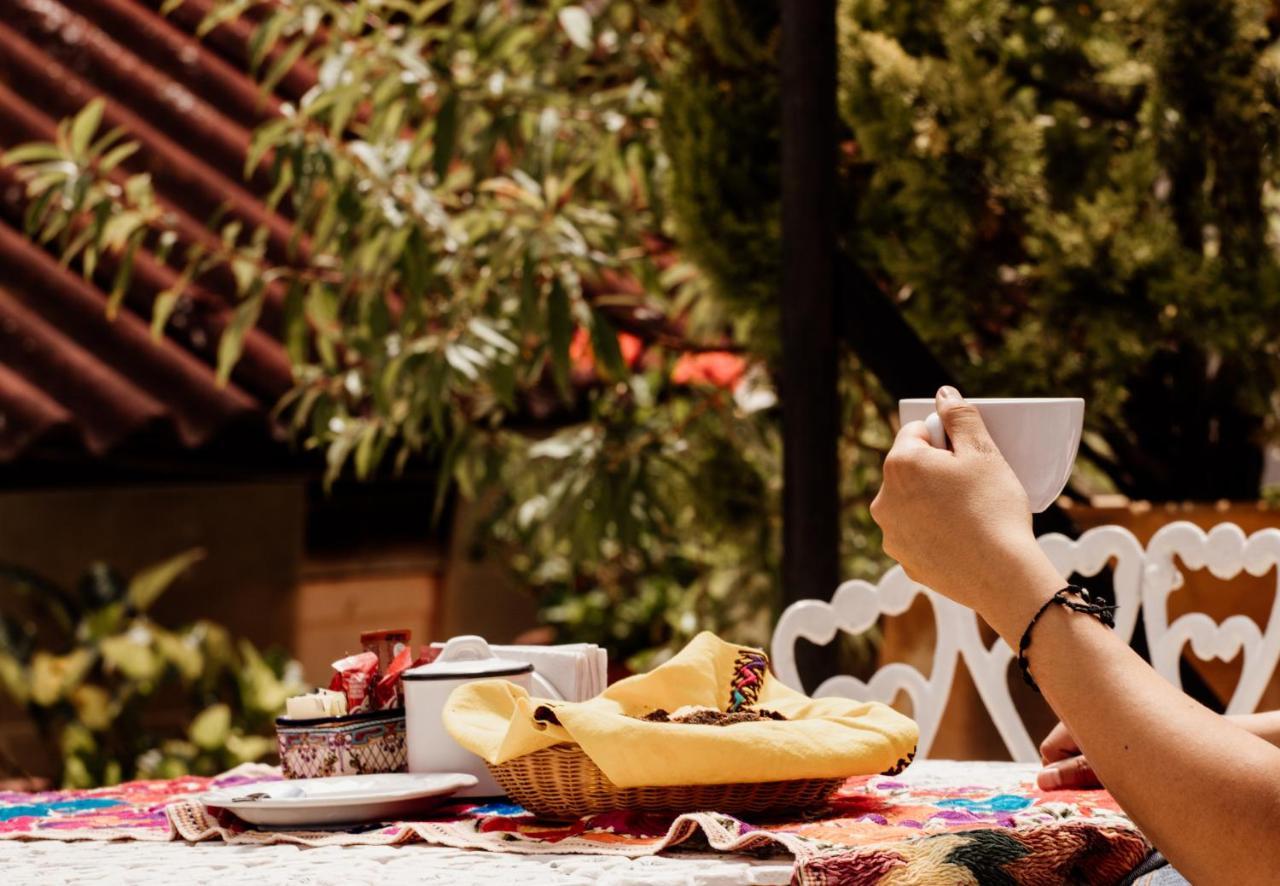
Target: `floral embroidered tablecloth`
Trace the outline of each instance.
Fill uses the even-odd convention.
[[[205,790],[278,778],[276,770],[245,766],[214,779],[193,778],[135,783],[93,791],[0,795],[0,839],[218,841],[229,844],[294,844],[304,846],[386,846],[421,841],[451,847],[535,855],[641,856],[694,849],[733,853],[788,853],[795,857],[793,883],[855,883],[910,884],[1116,882],[1144,858],[1151,847],[1105,791],[1042,792],[1034,787],[1033,768],[1016,764],[921,761],[897,777],[873,776],[849,780],[829,808],[808,818],[743,820],[709,811],[666,817],[623,812],[592,816],[569,824],[540,822],[519,807],[505,803],[446,802],[417,819],[343,831],[266,831],[245,827],[231,815],[201,806],[197,798]]]

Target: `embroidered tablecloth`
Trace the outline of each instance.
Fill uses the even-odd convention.
[[[784,882],[789,870],[797,883],[1010,883],[1115,882],[1147,855],[1150,846],[1104,791],[1042,793],[1033,787],[1034,768],[1018,764],[921,761],[897,777],[876,776],[849,780],[827,813],[807,820],[741,820],[711,812],[676,817],[617,813],[595,816],[568,825],[539,822],[514,805],[454,803],[435,809],[429,817],[350,832],[268,832],[242,827],[233,817],[209,812],[193,798],[210,787],[249,783],[279,777],[267,767],[243,767],[219,778],[136,783],[99,791],[0,795],[0,838],[71,840],[129,839],[150,844],[134,847],[130,872],[145,880],[147,860],[180,854],[183,859],[227,859],[231,849],[246,876],[266,876],[264,869],[255,870],[254,850],[270,843],[274,857],[283,845],[323,847],[326,855],[338,846],[358,869],[361,851],[380,854],[397,845],[412,851],[423,871],[432,869],[432,851],[441,865],[460,849],[488,849],[462,855],[474,878],[452,871],[449,882],[481,882],[509,874],[514,853],[539,866],[532,882],[564,882],[553,859],[581,859],[572,876],[579,876],[596,861],[603,883],[606,868],[620,872],[614,882]],[[690,880],[687,872],[669,871],[673,879],[634,878],[623,872],[638,864],[647,875],[662,876],[660,861],[688,862],[688,850],[724,853],[695,863],[704,876]],[[24,847],[0,842],[0,863],[15,876],[24,869]],[[69,861],[78,848],[71,844],[29,853],[44,860],[63,852]],[[714,879],[717,866],[733,866],[738,879]],[[336,871],[332,882],[352,883]],[[165,879],[171,881],[176,868],[167,865]],[[744,862],[753,873],[744,880]],[[755,877],[767,868],[769,880]],[[664,858],[644,860],[661,851]]]

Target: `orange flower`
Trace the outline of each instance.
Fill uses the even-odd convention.
[[[579,378],[588,379],[595,375],[595,358],[589,332],[584,327],[577,327],[570,344],[569,355],[574,376]],[[617,334],[619,349],[625,365],[633,370],[643,354],[644,344],[640,338],[629,333],[622,332]]]
[[[698,353],[687,353],[680,356],[676,362],[671,375],[671,381],[676,384],[687,385],[705,384],[728,390],[733,389],[746,372],[747,362],[740,356],[731,352],[717,351]]]

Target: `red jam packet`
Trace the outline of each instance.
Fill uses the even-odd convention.
[[[379,711],[403,706],[402,673],[410,667],[412,662],[412,654],[410,648],[405,645],[392,660],[384,673],[378,681],[374,691],[374,704]]]
[[[375,681],[379,663],[377,654],[373,652],[364,652],[359,654],[348,656],[333,663],[336,674],[330,685],[331,689],[344,692],[347,698],[348,715],[373,710]]]
[[[384,629],[361,632],[360,639],[364,651],[373,652],[378,655],[380,671],[385,674],[390,667],[392,662],[401,650],[409,647],[411,636],[411,630],[407,628],[398,629]]]

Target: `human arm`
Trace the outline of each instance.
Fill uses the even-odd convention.
[[[1041,760],[1044,767],[1038,775],[1038,784],[1044,790],[1071,789],[1086,789],[1100,786],[1101,782],[1064,723],[1059,722],[1049,733],[1040,745]],[[1275,745],[1280,745],[1280,710],[1242,715],[1228,715],[1226,719],[1253,734]]]
[[[1160,677],[1108,629],[1091,617],[1051,605],[1036,625],[1028,657],[1032,675],[1098,775],[1125,810],[1183,874],[1196,883],[1272,883],[1280,861],[1280,748],[1201,706]],[[905,425],[885,463],[883,486],[871,509],[884,534],[885,549],[913,579],[975,610],[1014,648],[1035,611],[1064,584],[1034,539],[1025,493],[989,437],[976,409],[945,388],[936,402],[954,451],[934,449],[921,422]]]

